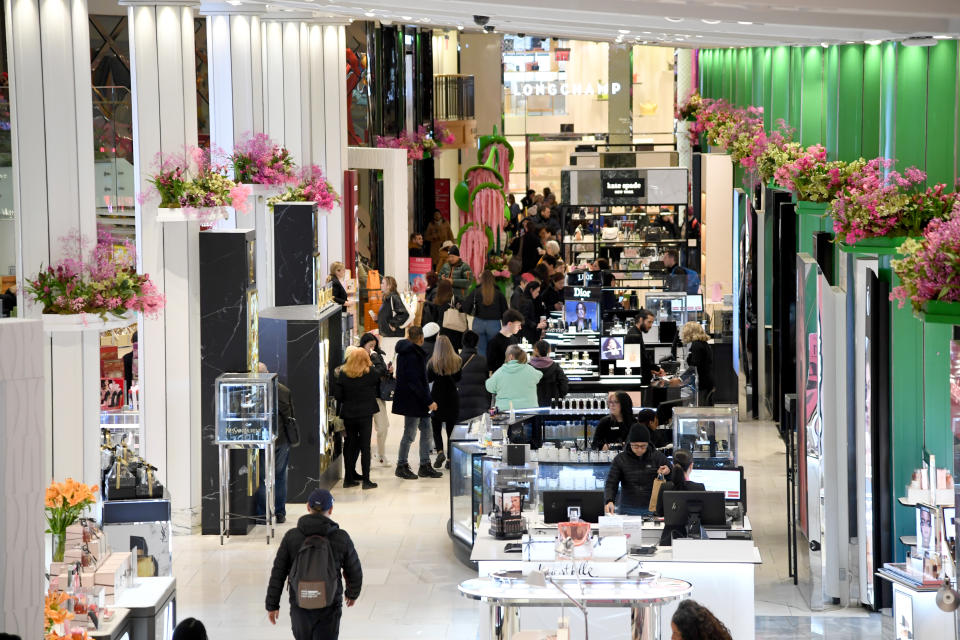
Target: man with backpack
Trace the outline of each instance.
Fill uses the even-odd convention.
[[[318,488],[310,494],[307,503],[307,515],[302,516],[295,527],[285,534],[279,546],[267,589],[266,606],[271,623],[275,625],[279,616],[280,599],[285,581],[289,580],[291,624],[295,640],[338,640],[343,600],[349,608],[353,606],[360,594],[362,582],[362,570],[358,555],[350,536],[330,519],[334,501],[331,492]],[[345,590],[341,580],[341,573],[346,582]]]

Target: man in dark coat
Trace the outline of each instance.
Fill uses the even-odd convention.
[[[285,506],[287,495],[287,479],[291,446],[299,446],[299,432],[296,422],[295,413],[290,390],[286,385],[278,382],[278,389],[277,406],[278,412],[277,437],[275,441],[275,477],[274,492],[275,500],[274,511],[277,524],[282,524],[286,522],[286,513]],[[265,487],[261,476],[256,498],[258,515],[263,515],[265,511]],[[258,373],[269,373],[267,366],[261,362],[258,366]],[[265,466],[260,464],[260,472],[262,477]],[[291,433],[295,437],[295,442],[290,441]]]
[[[404,432],[400,443],[395,474],[398,477],[411,480],[420,477],[442,477],[442,473],[434,470],[431,465],[430,454],[433,448],[430,412],[437,409],[437,404],[432,400],[426,374],[427,357],[423,348],[424,340],[423,330],[417,326],[410,326],[407,330],[407,338],[398,342],[396,346],[397,361],[396,372],[397,384],[394,396],[392,413],[404,416]],[[420,466],[416,475],[408,465],[408,454],[419,429]]]
[[[634,344],[638,341],[641,346],[641,377],[643,385],[650,385],[654,374],[661,375],[666,375],[661,367],[656,364],[653,354],[645,348],[643,336],[651,330],[655,319],[653,312],[642,308],[634,318],[634,325],[629,328],[627,335],[627,343]]]
[[[295,593],[290,592],[290,606],[292,630],[295,640],[338,640],[343,601],[352,608],[360,594],[363,576],[360,560],[350,536],[330,518],[333,508],[333,498],[329,490],[317,489],[310,494],[307,503],[307,515],[302,516],[295,527],[285,534],[278,548],[268,586],[266,600],[266,608],[271,623],[275,625],[279,616],[280,600],[284,586],[302,546],[307,538],[313,536],[324,536],[330,544],[338,576],[336,593],[330,606],[319,609],[303,609],[296,604]],[[346,589],[340,579],[341,574],[346,582]]]
[[[491,397],[485,386],[485,382],[488,377],[487,361],[485,356],[477,351],[479,337],[474,331],[466,331],[463,336],[463,348],[460,355],[462,361],[461,378],[459,385],[460,401],[459,420],[464,421],[477,417],[489,409],[491,404]]]
[[[631,427],[628,437],[629,448],[617,455],[611,465],[605,485],[604,496],[607,514],[613,515],[618,494],[620,495],[619,513],[626,515],[647,515],[651,513],[649,507],[654,481],[658,475],[668,476],[670,472],[667,459],[663,454],[650,445],[650,431],[643,425],[636,424]]]

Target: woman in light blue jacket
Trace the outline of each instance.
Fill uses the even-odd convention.
[[[486,389],[496,396],[496,408],[500,411],[508,411],[512,408],[518,410],[538,407],[537,385],[542,377],[543,373],[527,363],[527,356],[520,346],[512,345],[507,348],[505,356],[505,362],[485,383]]]

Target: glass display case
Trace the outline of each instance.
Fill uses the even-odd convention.
[[[275,373],[258,374],[238,373],[221,374],[216,380],[217,424],[216,440],[217,444],[241,445],[245,444],[258,445],[272,441],[276,437],[277,415],[276,410],[277,378]]]
[[[536,482],[539,494],[546,490],[603,490],[612,460],[612,456],[601,456],[600,454],[613,453],[617,452],[591,452],[581,451],[582,454],[591,454],[588,461],[585,455],[583,461],[539,461]],[[610,459],[600,459],[601,457]]]
[[[519,492],[523,498],[523,510],[536,512],[539,504],[539,492],[537,488],[537,463],[529,463],[523,466],[509,466],[503,463],[499,457],[494,455],[484,456],[481,464],[483,477],[483,485],[482,496],[484,513],[491,513],[493,509],[494,494],[496,489],[510,490]]]
[[[137,456],[141,456],[141,436],[140,411],[129,411],[123,410],[121,411],[100,413],[101,439],[101,446],[112,447],[118,444],[124,444]]]
[[[483,513],[483,478],[482,461],[486,450],[475,441],[452,441],[450,445],[450,492],[451,532],[454,537],[469,546],[473,546],[479,521]]]
[[[738,465],[737,433],[738,429],[738,409],[734,406],[721,406],[719,407],[678,407],[674,409],[674,451],[684,449],[693,452],[695,468],[732,468]]]
[[[678,328],[687,322],[687,294],[683,292],[657,292],[655,293],[647,293],[645,297],[644,308],[653,312],[656,316],[657,322],[668,320],[676,321]]]

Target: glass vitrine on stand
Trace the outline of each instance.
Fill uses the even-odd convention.
[[[277,377],[275,373],[258,374],[238,373],[225,373],[216,378],[216,443],[219,447],[220,511],[220,541],[223,545],[224,534],[229,537],[229,520],[234,517],[248,518],[266,525],[268,545],[274,535],[275,466],[274,447],[277,425]],[[265,508],[264,515],[252,518],[244,514],[232,514],[230,508],[230,455],[231,450],[242,450],[247,452],[248,488],[250,495],[258,488],[254,484],[259,475],[259,452],[263,451],[264,467]]]
[[[738,409],[734,406],[720,406],[716,407],[678,407],[674,409],[674,452],[684,449],[693,453],[694,467],[699,469],[722,468],[735,468],[738,464]]]

